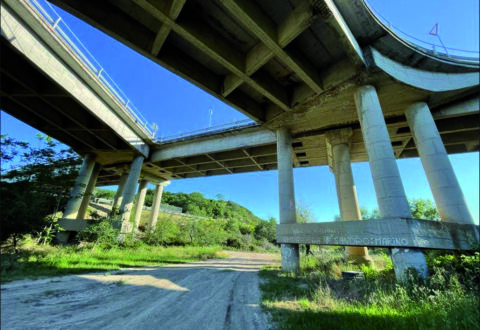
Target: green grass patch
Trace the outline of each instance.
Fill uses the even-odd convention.
[[[479,329],[480,323],[478,284],[474,287],[472,283],[478,283],[478,253],[472,256],[440,257],[429,258],[430,276],[426,281],[412,276],[408,282],[400,285],[396,282],[391,262],[386,255],[373,255],[376,267],[361,267],[345,263],[342,256],[338,251],[333,250],[313,256],[302,256],[301,269],[300,274],[282,273],[278,267],[267,267],[261,271],[262,308],[271,314],[274,328],[283,329],[373,329],[381,328],[389,329]],[[341,278],[341,272],[347,270],[362,270],[365,274],[365,279],[346,280]],[[458,263],[454,268],[455,258]],[[451,263],[445,264],[448,259]]]
[[[135,247],[114,247],[106,250],[97,246],[92,248],[64,247],[55,247],[47,246],[43,247],[33,246],[20,250],[18,254],[2,253],[0,260],[1,282],[6,282],[19,279],[45,277],[92,272],[117,270],[121,268],[152,265],[156,266],[174,263],[180,263],[226,257],[219,246],[201,247],[164,247],[143,245]]]

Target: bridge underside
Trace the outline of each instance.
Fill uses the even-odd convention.
[[[354,129],[351,145],[352,162],[361,162],[367,159],[353,96],[355,90],[360,86],[368,84],[376,87],[396,157],[401,158],[418,156],[404,113],[408,106],[416,102],[426,102],[433,113],[439,113],[444,109],[476,96],[479,91],[478,86],[462,88],[452,86],[451,91],[439,91],[434,81],[447,80],[434,75],[440,72],[457,74],[478,71],[474,66],[454,64],[451,60],[435,58],[433,53],[412,48],[382,28],[361,0],[283,1],[227,0],[107,0],[92,2],[81,2],[74,0],[50,0],[61,7],[155,62],[187,80],[255,120],[263,130],[274,132],[281,127],[287,127],[293,137],[294,167],[327,165],[329,151],[324,136],[326,131],[348,127]],[[200,147],[188,153],[159,159],[153,154],[169,148],[218,138],[201,136],[188,140],[154,145],[150,159],[146,160],[143,170],[147,173],[177,179],[277,169],[276,141],[205,151]],[[475,109],[452,116],[438,114],[435,118],[448,153],[478,151],[478,101]],[[432,88],[413,86],[389,75],[374,59],[372,48],[402,66],[407,66],[424,74],[432,73]],[[112,173],[107,177],[99,177],[99,184],[117,184],[120,176]],[[218,139],[237,134],[244,132],[219,133]]]

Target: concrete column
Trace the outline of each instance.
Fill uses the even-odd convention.
[[[97,179],[101,169],[101,165],[98,163],[96,163],[89,181],[85,192],[77,215],[77,219],[85,219],[88,206],[94,189],[96,185]]]
[[[70,199],[67,204],[62,218],[76,219],[82,202],[82,198],[84,195],[93,171],[94,170],[96,155],[91,153],[85,155],[84,159],[74,186],[70,195]]]
[[[63,214],[63,218],[76,219],[82,202],[82,197],[83,197],[91,176],[94,168],[95,164],[96,155],[92,153],[85,154],[85,156],[78,175],[73,188],[70,194],[70,198],[66,205],[65,210]],[[71,233],[67,231],[57,232],[56,237],[57,241],[61,244],[66,244]]]
[[[362,220],[361,212],[358,202],[355,184],[354,183],[350,157],[350,149],[349,145],[352,132],[352,128],[346,128],[327,132],[326,137],[328,143],[331,147],[332,153],[332,167],[335,177],[336,187],[341,217],[343,221],[352,220]],[[358,264],[372,264],[372,259],[369,255],[366,247],[346,247],[345,254],[345,259]]]
[[[277,130],[277,152],[278,174],[279,200],[279,210],[280,224],[296,223],[296,213],[294,188],[292,156],[293,152],[291,144],[291,138],[289,130],[286,128],[281,128]],[[298,244],[281,244],[282,264],[282,270],[288,272],[292,271],[295,272],[299,271],[300,264]]]
[[[122,225],[121,224],[120,236],[121,240],[125,234],[131,232],[132,228],[130,221],[130,215],[134,200],[137,183],[140,176],[144,158],[143,156],[137,156],[133,161],[131,165],[127,180],[126,181],[122,198],[122,202],[120,208],[120,217]]]
[[[375,88],[368,84],[357,89],[354,96],[356,106],[362,130],[364,141],[368,156],[378,203],[380,214],[382,218],[398,217],[405,218],[411,218],[412,216],[400,176],[390,139],[377,94]],[[409,267],[413,267],[419,272],[420,276],[426,277],[428,275],[425,257],[420,249],[392,248],[392,259],[397,280],[402,281],[405,279],[405,272]]]
[[[163,182],[165,183],[156,184],[151,211],[149,221],[148,231],[153,233],[155,230],[158,218],[158,216],[161,204],[161,201],[163,193],[163,187],[169,184],[169,182]]]
[[[117,210],[118,210],[122,202],[123,195],[124,189],[128,176],[128,172],[124,172],[126,173],[122,173],[119,183],[114,199],[112,206],[112,211]]]
[[[427,104],[423,102],[418,102],[408,107],[406,111],[406,116],[420,157],[436,203],[440,217],[442,221],[454,222],[470,224],[474,224],[474,222],[455,174],[435,123]]]
[[[141,216],[144,204],[146,194],[147,190],[147,185],[148,181],[146,180],[140,180],[138,189],[136,206],[135,209],[135,225],[134,230],[137,230],[140,223]]]

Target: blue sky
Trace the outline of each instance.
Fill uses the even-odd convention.
[[[65,12],[58,10],[66,22],[119,85],[149,122],[155,122],[159,128],[157,136],[169,136],[209,127],[209,108],[213,109],[212,126],[247,119],[244,115],[128,48]],[[392,1],[368,0],[391,24],[407,33],[427,42],[439,44],[438,38],[427,34],[437,22],[440,36],[447,47],[478,51],[478,0],[447,1],[443,0],[421,1],[415,0]],[[172,181],[166,190],[173,192],[203,192],[206,197],[213,198],[218,194],[245,206],[261,217],[278,217],[277,172],[272,171]],[[333,174],[325,166],[294,169],[296,199],[302,204],[310,207],[318,221],[330,221],[339,213]],[[479,153],[470,153],[449,156],[473,216],[478,223],[479,205]],[[424,198],[433,199],[419,158],[397,161],[408,198]],[[369,209],[377,208],[374,190],[368,163],[358,163],[352,165],[360,204]],[[2,112],[1,132],[21,140],[34,141],[36,131]]]

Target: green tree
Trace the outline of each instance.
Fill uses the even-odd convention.
[[[29,143],[17,141],[2,134],[0,155],[2,162],[2,176],[0,184],[1,192],[0,206],[1,212],[1,221],[0,242],[13,237],[14,248],[19,238],[27,234],[40,235],[43,231],[53,235],[53,231],[45,229],[52,228],[56,213],[63,208],[68,199],[68,194],[71,189],[78,174],[78,166],[82,160],[70,149],[61,149],[61,146],[50,138],[41,136],[39,138],[43,143],[42,147],[32,147]],[[12,167],[11,163],[18,163],[20,166]]]
[[[412,213],[413,218],[417,219],[421,219],[439,221],[440,219],[437,209],[431,200],[423,199],[414,199],[409,201],[409,205]]]
[[[415,219],[433,220],[438,221],[440,218],[437,209],[432,201],[427,199],[414,199],[409,201],[409,206],[412,213],[412,217]],[[380,218],[380,214],[378,209],[374,209],[370,211],[362,206],[361,208],[361,213],[364,220],[376,219]]]

